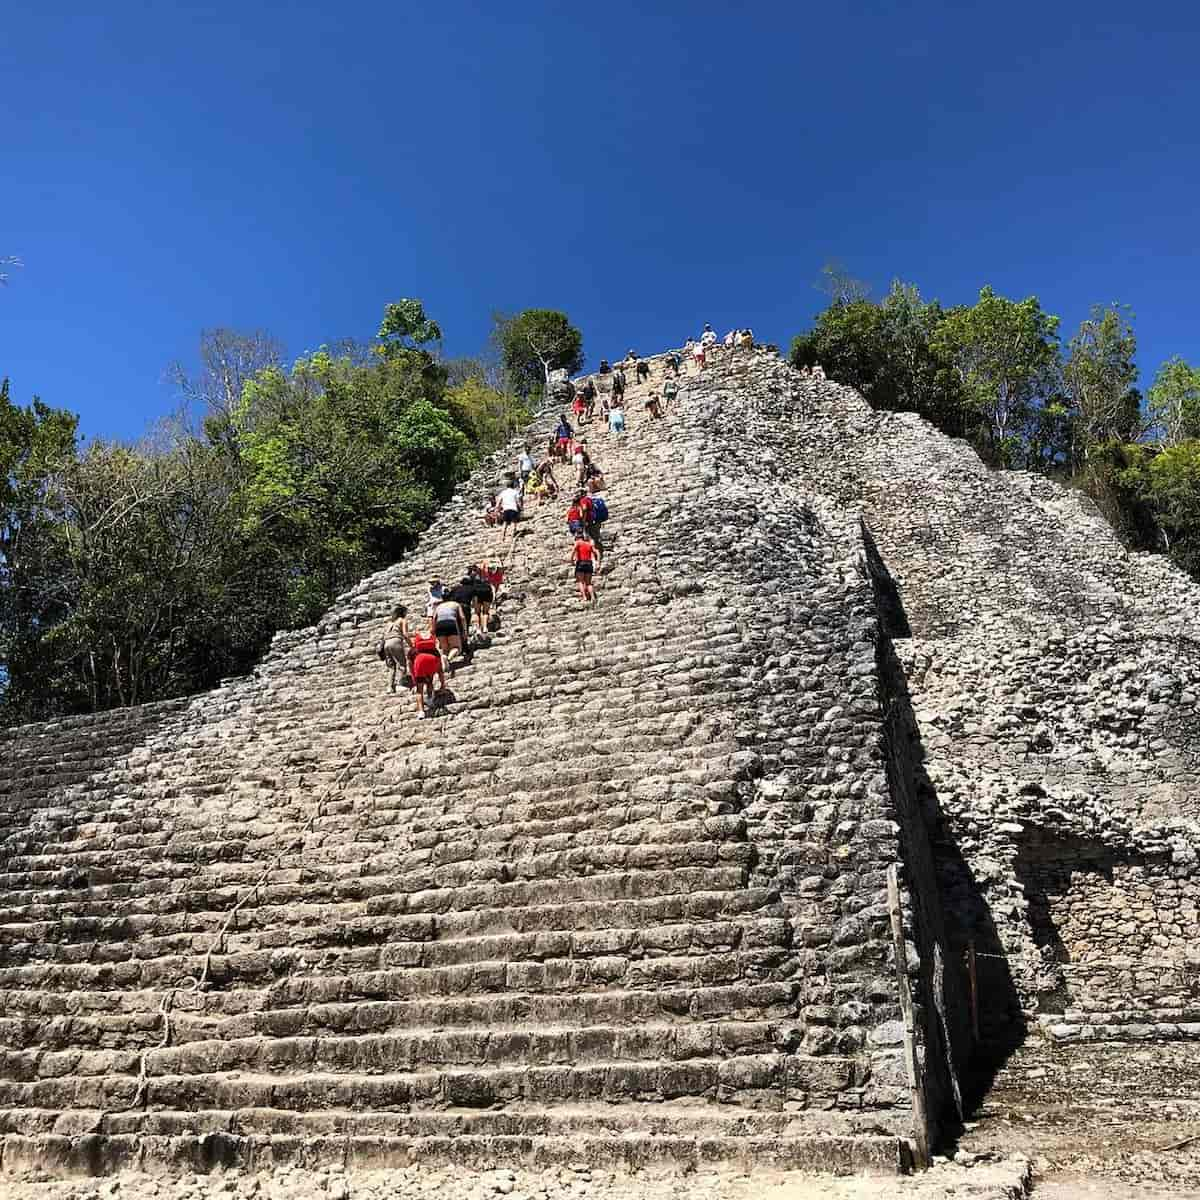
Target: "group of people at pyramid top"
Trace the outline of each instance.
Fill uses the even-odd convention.
[[[712,326],[706,323],[698,340],[689,338],[685,344],[684,350],[699,372],[704,369],[708,355],[719,346],[723,347],[727,354],[753,349],[754,345],[753,332],[749,329],[732,329],[720,341]]]

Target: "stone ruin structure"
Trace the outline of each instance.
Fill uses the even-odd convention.
[[[613,512],[598,611],[584,611],[566,578],[561,505],[530,511],[512,553],[502,632],[451,680],[452,702],[422,723],[407,698],[392,699],[372,650],[389,606],[497,551],[477,506],[508,454],[486,465],[436,520],[413,555],[344,594],[317,627],[278,635],[258,670],[203,696],[0,732],[0,1171],[207,1168],[218,1164],[471,1162],[754,1163],[840,1170],[900,1170],[919,1161],[1008,1056],[1033,1078],[1070,1080],[1078,1053],[1119,1080],[1132,1043],[1172,1046],[1155,1087],[1195,1068],[1199,1023],[1200,591],[1160,558],[1126,553],[1085,499],[1041,477],[989,472],[970,449],[910,415],[873,412],[855,391],[792,370],[774,352],[713,353],[663,421],[650,420],[630,377],[628,437],[594,434]],[[529,431],[539,451],[557,415],[548,410]]]

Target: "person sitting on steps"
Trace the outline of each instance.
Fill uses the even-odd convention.
[[[434,636],[430,634],[416,634],[412,637],[409,659],[409,668],[415,693],[418,719],[424,719],[434,703],[435,697],[433,678],[437,676],[439,692],[446,689],[443,659]]]
[[[582,533],[575,539],[571,560],[574,576],[582,602],[586,604],[594,603],[596,599],[593,580],[596,563],[596,549],[586,533]]]
[[[652,391],[645,403],[645,407],[652,417],[658,419],[664,415],[660,399],[658,393]]]
[[[397,689],[397,671],[405,663],[411,638],[406,618],[408,609],[403,605],[398,605],[391,610],[389,622],[383,635],[383,659],[391,666],[390,691],[394,694]]]
[[[547,496],[552,499],[557,497],[559,490],[558,483],[554,475],[550,459],[545,459],[536,469],[535,474],[540,478],[546,489]]]

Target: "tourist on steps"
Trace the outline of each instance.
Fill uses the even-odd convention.
[[[619,366],[613,371],[612,378],[612,404],[617,404],[623,401],[626,385],[626,378],[623,370]]]
[[[657,392],[652,391],[645,403],[645,407],[651,416],[656,419],[660,418],[664,415],[660,398]]]
[[[598,560],[603,554],[604,549],[601,537],[601,527],[609,516],[606,498],[600,492],[584,495],[580,503],[585,531],[596,548]]]
[[[522,500],[521,494],[514,482],[510,482],[498,495],[497,500],[501,516],[501,531],[500,538],[502,542],[507,539],[511,530],[515,538],[515,532],[513,528],[519,522],[521,514]]]
[[[583,603],[590,604],[595,602],[593,579],[596,563],[596,549],[586,533],[581,533],[575,540],[571,561],[580,597]]]
[[[679,392],[679,385],[673,378],[665,381],[663,387],[663,405],[664,413],[669,412],[677,397]]]
[[[639,359],[636,365],[636,379],[638,384],[648,381],[650,373],[650,367],[647,361]]]
[[[674,377],[678,377],[680,368],[680,357],[678,353],[671,351],[666,355],[665,362],[665,369]]]
[[[406,618],[408,609],[403,605],[398,605],[391,610],[389,621],[383,636],[383,660],[391,666],[390,691],[396,693],[397,675],[398,670],[405,662],[411,637]]]
[[[535,467],[530,444],[526,442],[517,462],[519,476],[522,487],[526,484]]]
[[[547,497],[552,499],[557,497],[559,489],[557,480],[553,472],[551,459],[547,458],[536,469],[535,473],[544,485]]]
[[[618,397],[614,395],[609,410],[608,419],[609,433],[624,434],[626,430],[624,408]]]
[[[469,628],[466,615],[459,601],[447,595],[436,607],[431,623],[431,633],[436,636],[439,649],[448,661],[451,650],[457,650],[461,656],[466,657]]]
[[[579,493],[573,500],[566,513],[566,519],[568,526],[568,531],[573,538],[577,537],[585,532],[584,527],[584,512],[580,502],[583,498],[583,493]]]
[[[432,634],[415,634],[411,639],[411,647],[409,659],[409,668],[415,694],[418,719],[424,719],[427,713],[427,706],[431,709],[435,698],[433,680],[436,675],[439,690],[445,690],[445,676],[442,656],[439,652],[437,642]]]
[[[574,431],[568,421],[565,413],[561,413],[554,435],[557,454],[562,461],[567,459],[567,449],[574,435]]]
[[[691,349],[692,361],[696,366],[698,371],[702,372],[705,365],[706,356],[705,347],[702,342],[694,342]]]

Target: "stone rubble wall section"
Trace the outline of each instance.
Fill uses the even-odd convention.
[[[946,905],[959,947],[970,937],[988,957],[979,963],[985,993],[1013,987],[1012,1005],[994,1015],[1001,1026],[1036,1019],[1059,1036],[1106,1036],[1138,1024],[1160,1036],[1189,1036],[1200,1009],[1194,914],[1200,900],[1200,634],[1200,589],[1162,556],[1126,552],[1089,500],[1040,475],[989,471],[966,443],[946,437],[915,415],[873,412],[859,394],[763,360],[750,390],[791,435],[783,467],[804,485],[845,506],[859,505],[900,600],[906,630],[896,641],[914,706]]]

